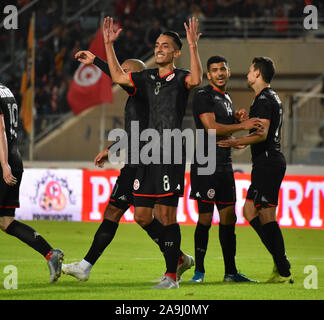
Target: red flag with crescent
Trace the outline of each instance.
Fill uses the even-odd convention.
[[[85,65],[81,63],[75,72],[68,91],[67,98],[72,111],[76,115],[89,108],[104,103],[109,103],[113,102],[112,85],[112,79],[104,73],[95,65]],[[106,56],[102,31],[100,27],[94,39],[89,48],[90,52],[104,60],[107,61]]]

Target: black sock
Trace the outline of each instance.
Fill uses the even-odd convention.
[[[196,227],[194,236],[195,246],[195,270],[200,272],[205,273],[204,262],[205,255],[207,250],[209,235],[209,230],[211,226],[212,225],[206,226],[198,222]]]
[[[99,227],[94,237],[94,239],[90,248],[87,254],[84,259],[85,260],[89,262],[90,264],[94,265],[105,249],[110,243],[114,237],[119,224],[106,219],[105,218]]]
[[[164,237],[165,229],[164,227],[160,221],[154,217],[153,221],[148,225],[142,228],[148,233],[148,234],[153,241],[156,242],[159,247],[161,252],[164,254]]]
[[[285,254],[285,249],[283,237],[279,226],[277,222],[273,221],[274,222],[267,223],[263,225],[263,228],[266,241],[269,243],[272,249],[272,255],[277,268],[280,275],[286,277],[291,275],[289,270],[290,266]]]
[[[169,225],[164,227],[165,229],[164,245],[165,247],[164,255],[166,263],[166,267],[167,267],[166,273],[176,273],[180,252],[181,236],[180,227],[178,223],[174,223],[176,224]]]
[[[265,237],[263,227],[259,218],[260,217],[256,217],[249,222],[250,224],[257,233],[259,236],[262,242],[270,253],[271,255],[272,253],[272,252],[271,248],[270,243],[267,242]]]
[[[219,223],[219,238],[222,249],[225,267],[225,274],[235,274],[237,273],[236,264],[235,266],[236,245],[235,224],[229,225],[224,225]]]
[[[39,235],[36,231],[29,226],[22,223],[16,220],[13,220],[13,221],[8,227],[6,230],[6,233],[17,238],[25,243],[41,254],[45,257],[52,249],[52,248],[43,237]]]

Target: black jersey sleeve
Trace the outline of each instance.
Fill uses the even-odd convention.
[[[177,78],[181,86],[182,86],[186,89],[189,90],[187,86],[186,81],[187,77],[191,74],[190,71],[183,69],[177,69],[179,70]]]
[[[140,90],[144,88],[145,86],[145,70],[143,71],[137,72],[133,72],[129,73],[130,78],[133,85],[136,90]]]
[[[107,63],[98,57],[95,57],[93,64],[97,66],[99,68],[107,75],[110,77],[111,77],[110,71]]]
[[[271,120],[272,110],[271,102],[268,99],[264,98],[260,98],[256,101],[255,106],[255,110],[253,116],[262,119],[266,119]]]
[[[195,92],[193,102],[193,109],[196,114],[200,116],[201,115],[205,113],[213,113],[213,102],[211,97],[209,93],[204,89],[199,89]]]

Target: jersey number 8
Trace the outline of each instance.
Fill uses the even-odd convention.
[[[164,191],[168,191],[170,190],[170,186],[169,179],[168,175],[164,175],[163,178],[163,185]]]

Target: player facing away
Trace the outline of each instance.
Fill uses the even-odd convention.
[[[286,168],[286,163],[285,158],[281,151],[281,131],[283,115],[283,106],[276,92],[271,88],[270,84],[275,73],[275,69],[273,61],[269,58],[265,57],[257,57],[253,59],[247,76],[248,84],[255,92],[255,98],[249,112],[249,117],[259,117],[263,123],[263,131],[257,133],[254,128],[250,131],[250,135],[232,140],[224,140],[219,142],[219,145],[225,147],[234,147],[238,145],[246,146],[251,145],[252,162],[251,183],[247,195],[243,210],[244,216],[255,230],[266,247],[272,256],[274,261],[274,266],[272,274],[268,282],[277,283],[294,283],[290,271],[290,264],[286,256],[284,241],[280,228],[276,220],[276,208],[278,204],[278,199],[280,186],[285,174]]]
[[[190,55],[190,66],[191,72],[175,68],[174,63],[176,58],[180,56],[182,44],[178,35],[174,32],[165,32],[156,39],[154,54],[158,69],[148,69],[138,73],[125,73],[120,66],[114,52],[113,44],[122,30],[113,31],[113,18],[105,18],[104,28],[107,38],[105,45],[109,67],[113,81],[119,84],[134,87],[146,96],[149,108],[149,119],[148,128],[158,131],[158,141],[154,140],[152,144],[160,142],[165,130],[181,129],[182,121],[187,103],[189,90],[200,84],[202,79],[202,69],[199,56],[197,43],[200,36],[197,32],[198,28],[198,20],[194,18],[189,19],[189,27],[185,22],[185,26]],[[164,289],[179,288],[176,272],[180,250],[181,234],[176,215],[179,197],[183,192],[185,163],[177,164],[173,161],[167,164],[163,163],[150,163],[142,166],[138,169],[134,183],[134,191],[135,221],[143,227],[147,226],[153,221],[152,211],[155,204],[159,205],[161,221],[165,228],[165,247],[164,256],[166,264],[166,272],[160,283],[153,288]],[[164,146],[161,142],[158,150],[163,157]]]
[[[147,103],[144,97],[132,87],[121,86],[129,95],[125,106],[124,117],[125,131],[127,135],[128,142],[127,157],[128,161],[121,170],[116,182],[109,201],[104,213],[104,218],[94,237],[92,244],[84,259],[79,262],[61,265],[63,274],[71,275],[81,281],[88,281],[92,268],[103,252],[113,239],[116,233],[121,218],[133,203],[133,183],[138,165],[131,162],[132,156],[132,152],[137,152],[137,150],[133,151],[130,147],[131,143],[131,121],[137,121],[140,133],[147,127],[148,117],[148,112]],[[144,229],[148,234],[158,245],[162,253],[164,252],[163,239],[164,228],[160,221],[154,217],[152,223]],[[80,51],[75,55],[79,61],[85,64],[94,64],[98,67],[105,73],[110,76],[108,64],[88,51]],[[127,59],[121,66],[124,72],[140,72],[146,68],[145,64],[141,61],[137,59]],[[95,157],[94,164],[99,167],[102,168],[108,159],[108,155],[111,145]],[[183,261],[179,262],[177,271],[179,277],[189,267],[184,263],[189,259],[188,256],[182,253]],[[158,209],[154,211],[157,213]]]
[[[236,220],[235,208],[236,196],[235,184],[230,149],[216,146],[216,169],[214,173],[209,175],[199,175],[198,168],[203,166],[196,161],[198,149],[194,151],[196,156],[191,166],[191,198],[197,201],[199,216],[194,236],[195,248],[195,272],[191,282],[203,282],[205,274],[204,261],[207,247],[215,203],[219,212],[219,239],[222,249],[225,267],[224,281],[233,282],[252,281],[237,271],[235,262],[236,246],[235,224]],[[212,133],[209,129],[216,129],[216,139],[220,140],[228,137],[235,132],[259,127],[261,123],[258,118],[247,119],[247,113],[243,108],[235,112],[230,96],[226,91],[226,86],[230,76],[230,69],[226,58],[221,56],[211,56],[207,62],[207,76],[209,81],[208,85],[197,90],[193,98],[193,114],[197,129],[204,129],[204,153],[207,153],[208,144],[207,135]]]
[[[25,224],[15,220],[15,209],[20,207],[19,196],[19,191],[23,173],[23,163],[18,148],[17,141],[18,119],[19,114],[18,107],[15,98],[10,89],[0,83],[0,160],[1,164],[0,169],[0,226],[1,230],[12,236],[17,238],[41,254],[46,258],[50,273],[50,277],[49,282],[55,282],[60,277],[63,258],[63,252],[58,249],[54,249],[48,244],[46,240],[33,229]]]

